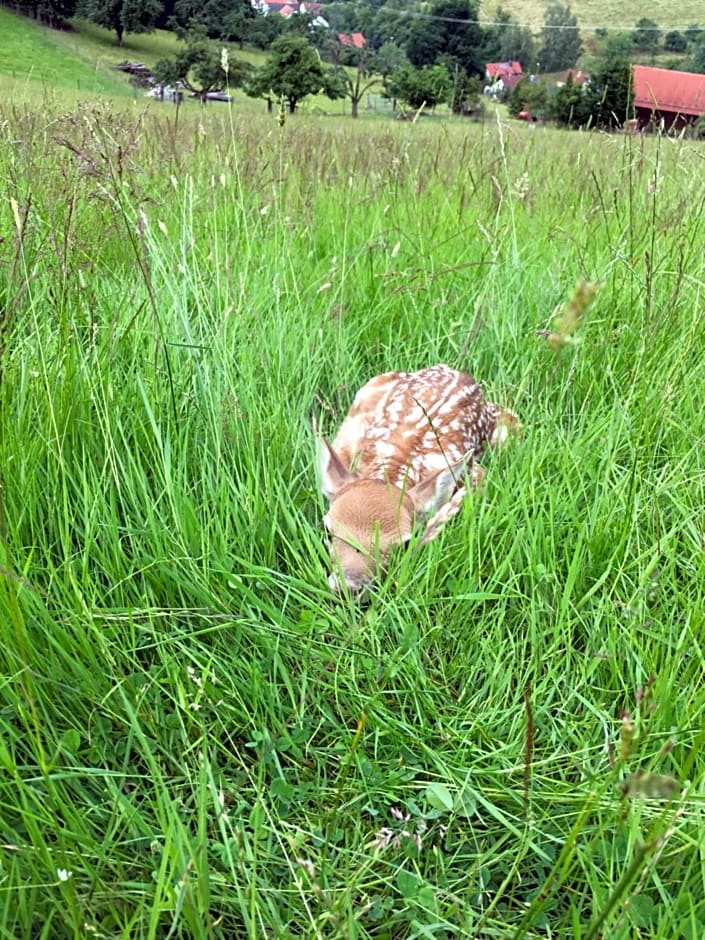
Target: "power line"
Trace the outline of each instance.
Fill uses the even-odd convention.
[[[469,25],[477,25],[483,27],[498,26],[508,28],[521,28],[533,30],[562,30],[595,31],[599,29],[609,32],[632,32],[637,28],[637,23],[626,25],[587,25],[579,23],[575,25],[559,24],[542,24],[539,28],[530,23],[520,23],[513,19],[508,22],[482,19],[464,19],[441,16],[420,11],[406,10],[396,10],[386,7],[382,7],[376,12],[395,15],[401,18],[412,18]],[[666,32],[673,31],[686,31],[692,24],[685,26],[681,24],[664,26],[657,24],[652,31]]]

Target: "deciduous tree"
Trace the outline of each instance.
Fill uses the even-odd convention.
[[[247,36],[248,27],[258,15],[248,0],[197,0],[177,0],[174,10],[174,19],[184,28],[194,25],[202,26],[210,38],[239,42],[243,42]]]
[[[656,22],[651,19],[644,17],[638,21],[632,34],[632,38],[635,46],[642,51],[654,51],[658,46],[661,36],[661,32]]]
[[[677,53],[683,53],[687,51],[688,42],[684,34],[676,30],[672,30],[667,32],[664,38],[664,49],[667,51]]]
[[[410,108],[417,110],[424,106],[432,109],[440,102],[447,101],[452,89],[452,81],[447,68],[442,65],[434,65],[416,69],[411,66],[404,67],[396,71],[388,82],[388,94],[393,97],[406,103]]]
[[[204,27],[193,27],[189,30],[180,30],[180,37],[185,47],[174,56],[158,60],[153,71],[155,79],[160,85],[172,85],[178,82],[205,102],[209,91],[221,90],[227,86],[236,87],[243,83],[251,68],[248,64],[234,61],[229,57],[223,58],[222,51],[207,39]]]
[[[608,40],[601,55],[596,61],[591,70],[591,80],[586,92],[586,105],[589,110],[591,122],[596,126],[613,127],[621,127],[631,116],[631,108],[633,100],[633,78],[630,60],[625,50],[623,37],[616,36]]]
[[[343,97],[346,91],[338,74],[332,69],[324,67],[317,52],[304,37],[294,36],[282,36],[271,45],[271,55],[264,66],[256,70],[245,86],[246,93],[252,97],[284,98],[287,102],[290,113],[294,113],[300,100],[311,94],[323,93],[333,99]]]
[[[158,0],[79,0],[77,7],[77,13],[82,16],[101,26],[114,31],[117,37],[118,45],[122,45],[124,34],[150,32],[154,29],[154,25],[162,10],[162,3]]]
[[[582,51],[582,44],[577,19],[571,11],[570,6],[563,6],[559,4],[553,4],[547,8],[544,20],[543,37],[543,45],[539,53],[540,71],[545,72],[551,72],[575,66]]]
[[[370,70],[371,54],[365,49],[357,50],[357,61],[355,70],[352,74],[347,68],[340,67],[336,70],[344,91],[345,96],[351,100],[351,116],[356,119],[359,115],[359,105],[365,93],[374,87],[382,84],[383,78],[379,75],[371,74]]]

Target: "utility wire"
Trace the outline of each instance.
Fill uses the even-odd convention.
[[[537,29],[535,24],[518,22],[513,19],[508,22],[469,18],[465,19],[441,16],[420,11],[391,9],[387,7],[382,7],[376,12],[386,14],[396,15],[402,18],[412,18],[463,24],[478,25],[483,27],[498,26],[509,28],[515,27],[531,29]],[[577,25],[557,24],[543,24],[538,28],[542,30],[574,30],[585,31],[601,29],[610,32],[632,32],[637,28],[637,24],[623,25],[589,25],[577,23]],[[669,25],[663,26],[657,24],[652,31],[666,32],[673,31],[686,31],[689,27],[682,24],[673,26]]]

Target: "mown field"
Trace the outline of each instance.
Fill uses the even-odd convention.
[[[703,384],[703,145],[680,141],[573,133],[494,123],[387,123],[298,117],[284,124],[209,108],[202,114],[93,105],[51,113],[2,105],[0,156],[0,365],[0,933],[1,937],[395,938],[701,938],[705,930],[703,791],[705,716]],[[332,434],[360,384],[378,371],[440,362],[469,370],[523,419],[524,435],[485,461],[488,484],[424,551],[399,554],[367,608],[329,594],[311,418]],[[594,303],[560,353],[541,335],[581,280],[602,284]]]
[[[676,7],[655,3],[641,3],[636,0],[624,0],[619,6],[607,0],[583,0],[570,6],[577,17],[584,34],[591,34],[597,27],[620,31],[631,31],[641,18],[648,18],[656,22],[664,33],[673,30],[683,31],[692,24],[705,24],[705,0],[682,0]],[[481,18],[486,19],[493,17],[500,6],[512,14],[517,21],[538,31],[543,25],[546,8],[550,4],[545,0],[506,0],[502,3],[495,0],[481,0],[480,6]]]

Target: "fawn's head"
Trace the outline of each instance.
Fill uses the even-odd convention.
[[[390,550],[410,540],[417,520],[425,521],[426,525],[421,541],[430,541],[437,533],[442,523],[438,510],[449,502],[459,479],[472,459],[471,453],[452,466],[447,466],[413,486],[401,488],[385,480],[360,478],[348,470],[328,442],[321,438],[320,460],[322,489],[331,506],[323,521],[330,535],[330,555],[332,571],[327,581],[335,592],[349,591],[352,596],[359,597],[385,568]]]

